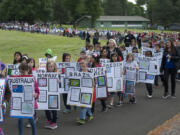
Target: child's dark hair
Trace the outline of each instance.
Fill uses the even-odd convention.
[[[102,56],[102,54],[105,49],[107,53],[107,58],[108,56],[108,51],[107,47],[104,46],[101,50],[100,53],[100,59]]]
[[[161,48],[160,44],[156,44],[155,47],[158,46],[160,48]]]
[[[134,53],[138,53],[138,51],[137,47],[133,47],[132,49],[132,51],[135,50],[137,51]]]
[[[148,48],[152,48],[152,42],[150,41],[147,43],[151,46]]]
[[[65,62],[66,57],[69,56],[71,57],[72,56],[68,53],[63,53],[62,61]]]
[[[22,71],[28,71],[29,69],[29,67],[27,63],[21,63],[19,66],[19,70]]]
[[[119,58],[118,54],[115,52],[111,54],[111,56],[110,61],[113,62],[113,61],[112,57],[115,56],[117,57],[117,61],[120,61]]]
[[[95,54],[93,54],[92,57],[95,61],[96,62],[92,63],[92,67],[96,67],[95,63],[96,64],[100,64],[99,63],[100,58],[99,55]]]
[[[35,59],[31,58],[29,58],[28,61],[29,64],[32,60],[34,64],[33,67],[34,69],[35,67]]]
[[[145,54],[146,57],[152,57],[152,52],[150,51],[146,51]]]
[[[18,51],[14,53],[14,58],[17,53],[19,56],[20,54],[20,58],[21,57],[19,61],[17,61],[14,59],[13,64],[21,63],[22,61],[22,56],[21,52],[18,52]]]

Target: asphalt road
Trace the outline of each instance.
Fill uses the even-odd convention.
[[[155,128],[174,116],[175,115],[180,112],[180,82],[177,82],[176,93],[177,99],[169,99],[171,98],[165,100],[160,97],[163,95],[163,88],[160,84],[159,88],[153,88],[154,92],[153,93],[153,98],[149,100],[146,96],[146,89],[145,84],[138,84],[136,87],[136,92],[137,104],[125,104],[121,107],[117,107],[106,112],[100,112],[101,108],[99,101],[96,101],[96,109],[94,117],[94,120],[89,122],[82,126],[78,126],[76,123],[76,118],[79,117],[79,109],[75,110],[72,109],[72,112],[68,114],[63,114],[61,110],[58,113],[58,120],[57,122],[59,127],[54,130],[49,130],[44,128],[45,122],[46,121],[44,111],[38,111],[38,116],[40,119],[37,125],[37,135],[145,135],[151,130]],[[2,127],[6,135],[18,135],[18,127],[17,129],[18,119],[10,118],[7,113],[6,120],[4,124],[0,124],[0,127]],[[31,135],[31,129],[24,128],[24,135]],[[26,119],[23,124],[26,125],[27,121]],[[62,109],[63,111],[63,104]]]

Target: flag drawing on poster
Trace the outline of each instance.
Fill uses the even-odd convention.
[[[38,70],[37,73],[37,81],[39,89],[39,97],[37,102],[38,104],[38,110],[60,110],[60,101],[59,86],[59,77],[58,73],[54,72],[47,72],[40,70]]]
[[[80,72],[76,71],[74,72],[70,72],[69,82],[70,88],[68,93],[67,104],[69,105],[82,107],[86,107],[91,108],[92,104],[93,90],[93,74],[88,72]]]
[[[107,83],[108,91],[110,92],[123,91],[123,73],[122,75],[123,67],[123,62],[109,62],[111,63],[106,63],[102,64],[104,68],[105,66],[106,70],[107,78]]]
[[[46,70],[46,64],[48,60],[51,61],[56,61],[57,57],[58,56],[55,56],[51,58],[39,58],[39,68],[37,69]]]
[[[6,84],[6,80],[4,79],[0,79],[0,122],[3,122],[4,120],[4,116],[2,106],[4,100],[5,88]]]
[[[125,84],[124,82],[125,86],[125,93],[131,95],[133,95],[135,91],[135,81],[125,80]]]
[[[19,69],[19,65],[21,64],[7,64],[7,75],[8,79],[11,75],[20,75]]]
[[[33,118],[34,116],[34,96],[35,92],[34,87],[34,77],[30,76],[11,76],[8,81],[11,89],[12,94],[11,99],[11,107],[10,116],[16,118]]]
[[[106,68],[104,67],[98,67],[94,68],[90,68],[89,69],[88,68],[89,72],[93,73],[95,81],[96,99],[97,98],[106,98],[107,96],[107,87]]]
[[[72,72],[80,70],[80,66],[79,63],[75,62],[57,62],[56,64],[58,69],[61,74],[59,77],[59,80],[61,80],[58,86],[59,86],[59,89],[60,93],[68,93],[69,89],[69,84],[68,86],[69,81],[68,79],[70,71],[71,72]]]

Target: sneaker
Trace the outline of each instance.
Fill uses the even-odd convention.
[[[51,123],[49,127],[49,128],[53,130],[59,127],[57,125],[56,123]]]
[[[123,103],[121,100],[120,102],[118,102],[116,106],[120,107],[121,105],[122,107]]]
[[[167,99],[170,95],[167,93],[165,93],[162,97],[163,99]]]
[[[67,109],[66,109],[62,112],[66,114],[71,112],[71,110]]]
[[[136,104],[136,100],[134,96],[133,99],[132,97],[129,101],[129,103],[134,104]]]
[[[147,96],[150,100],[152,97],[152,95],[147,95]]]
[[[106,106],[110,109],[114,108],[114,105],[110,105],[112,104]]]
[[[107,112],[108,110],[108,108],[104,108],[106,109],[102,109],[102,112]]]
[[[26,128],[31,128],[31,124],[29,122],[26,126]]]
[[[81,125],[84,125],[85,124],[85,120],[81,119],[77,120],[77,123]]]
[[[93,120],[95,118],[92,116],[90,116],[88,120],[89,121]]]
[[[171,95],[172,100],[173,99],[176,99],[176,97],[174,93],[173,95]]]
[[[47,120],[46,123],[45,128],[50,128],[51,122]]]

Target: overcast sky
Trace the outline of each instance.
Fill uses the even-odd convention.
[[[135,0],[127,0],[129,1],[135,4]]]

